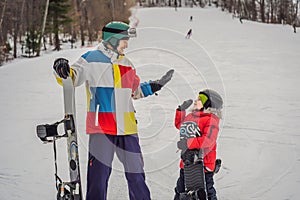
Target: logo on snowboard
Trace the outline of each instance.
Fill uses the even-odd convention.
[[[198,125],[194,122],[189,121],[187,122],[182,123],[181,127],[180,128],[180,137],[185,138],[187,138],[200,137],[202,134]]]

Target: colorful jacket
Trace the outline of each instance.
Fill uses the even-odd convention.
[[[211,113],[206,113],[202,111],[194,111],[186,115],[185,111],[176,110],[175,121],[175,128],[180,129],[181,123],[191,121],[197,123],[203,136],[194,138],[188,138],[187,143],[189,149],[197,149],[202,148],[204,151],[204,164],[206,171],[213,171],[215,167],[216,155],[216,147],[217,147],[216,143],[218,135],[219,129],[219,118],[215,115]],[[180,167],[183,168],[183,163],[181,160]]]
[[[87,106],[86,129],[87,134],[103,133],[113,135],[128,135],[138,133],[135,115],[135,111],[132,100],[145,97],[153,94],[149,83],[140,83],[140,80],[132,63],[124,56],[119,56],[114,52],[104,47],[101,43],[97,49],[97,50],[90,51],[82,55],[71,67],[73,76],[74,86],[78,86],[85,83],[87,96]]]

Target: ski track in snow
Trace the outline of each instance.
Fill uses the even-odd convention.
[[[154,80],[171,68],[175,69],[173,80],[157,95],[134,102],[137,114],[140,141],[144,155],[146,178],[153,200],[167,200],[173,198],[173,193],[179,171],[179,155],[176,151],[177,131],[173,125],[175,109],[184,100],[195,97],[201,88],[212,87],[221,93],[225,101],[224,118],[221,122],[218,144],[218,157],[222,159],[222,169],[214,178],[219,200],[298,200],[300,183],[300,123],[300,95],[298,91],[300,68],[300,34],[294,34],[290,26],[264,24],[246,21],[242,25],[238,19],[232,19],[231,15],[214,8],[179,8],[176,13],[173,8],[139,8],[134,10],[134,22],[137,27],[137,37],[130,40],[128,55],[133,62],[142,81]],[[72,63],[83,53],[92,48],[79,48],[71,50],[66,47],[62,52],[46,52],[43,57],[28,59],[18,59],[0,67],[0,123],[1,128],[0,153],[0,200],[52,200],[56,196],[52,144],[43,145],[36,136],[35,129],[37,124],[52,123],[63,118],[62,89],[55,82],[51,66],[54,60],[59,57],[66,57]],[[76,104],[79,139],[79,149],[81,172],[84,194],[86,187],[87,137],[85,133],[85,87],[76,88]],[[122,166],[115,156],[112,173],[109,183],[108,200],[128,200],[127,186]],[[66,156],[66,143],[59,140],[57,149],[60,153],[58,159],[59,175],[64,179],[68,179]],[[184,39],[186,33],[191,27],[194,31],[190,40]],[[193,14],[193,22],[188,21]]]

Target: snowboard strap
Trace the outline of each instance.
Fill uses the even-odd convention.
[[[57,161],[57,155],[56,144],[56,140],[54,137],[53,141],[53,145],[54,157],[55,168],[55,172],[56,188],[58,189],[60,183],[61,185],[62,181],[60,177],[59,178],[58,174],[57,170],[58,172]]]

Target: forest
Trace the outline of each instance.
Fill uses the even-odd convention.
[[[232,13],[232,17],[237,17],[241,20],[249,20],[264,23],[279,23],[299,26],[299,16],[298,12],[300,0],[0,0],[0,65],[3,63],[20,56],[27,57],[33,57],[40,56],[41,51],[45,50],[50,46],[54,50],[60,51],[62,42],[70,42],[72,46],[76,41],[80,41],[81,46],[87,45],[93,41],[99,40],[99,34],[103,26],[110,21],[117,20],[128,22],[131,14],[130,8],[135,6],[146,7],[174,7],[176,9],[180,7],[199,7],[204,8],[208,6],[218,7],[222,11]]]

